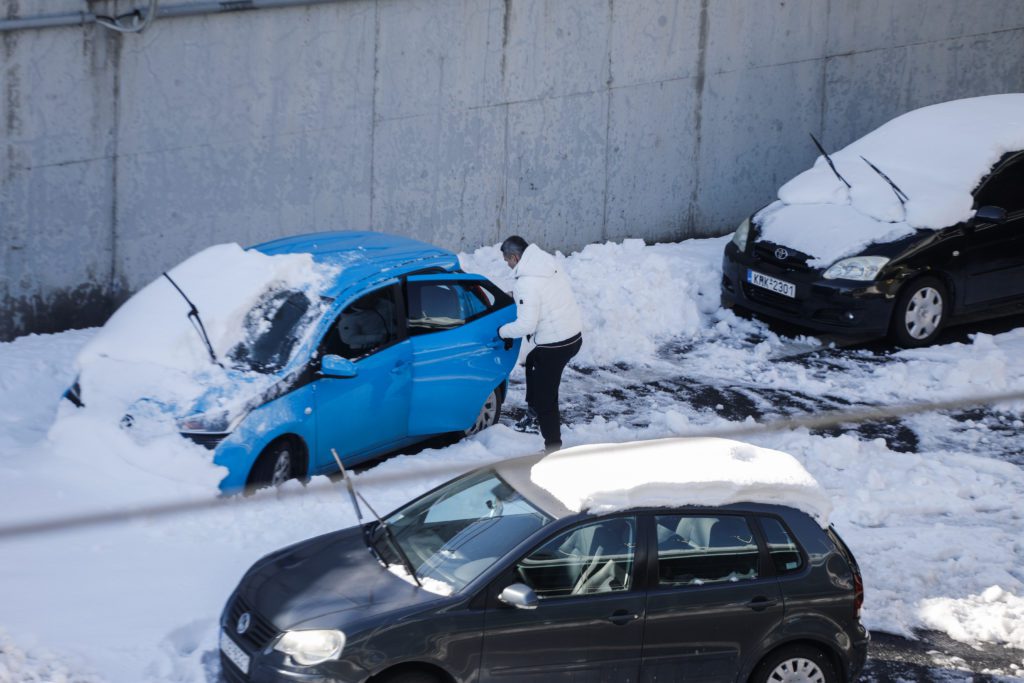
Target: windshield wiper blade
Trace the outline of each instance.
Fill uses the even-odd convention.
[[[196,330],[200,335],[213,362],[222,368],[225,368],[217,358],[214,349],[203,324],[198,310],[194,304],[177,284],[169,275],[166,271],[163,275],[186,301],[190,307],[189,312],[187,316]]]
[[[831,158],[817,138],[816,138],[812,132],[810,135],[817,148],[823,156],[836,177],[844,183],[848,189],[852,189],[852,187],[848,181],[839,173]]]
[[[863,156],[859,157],[866,163],[881,177],[888,183],[893,190],[901,204],[905,206],[905,205],[909,198],[887,175],[871,162]]]
[[[353,483],[342,463],[336,449],[331,448],[331,452],[338,466],[356,512],[358,521],[362,525],[363,519],[358,500],[362,500],[378,524],[377,528],[382,529],[388,544],[402,563],[407,572],[417,585],[422,588],[422,583],[417,576],[409,558],[395,538],[389,527],[380,517],[364,497],[355,490]],[[367,534],[366,539],[369,546],[375,552],[372,541]]]

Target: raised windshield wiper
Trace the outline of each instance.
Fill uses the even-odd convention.
[[[395,538],[387,524],[383,521],[362,495],[356,492],[352,480],[348,475],[336,450],[331,447],[331,452],[339,467],[340,472],[346,484],[348,492],[357,515],[357,519],[362,527],[363,519],[358,500],[362,500],[376,520],[379,529],[383,529],[388,544],[399,558],[407,572],[417,585],[422,588],[422,584],[417,576],[410,560]],[[368,535],[364,532],[368,546],[376,552]]]
[[[825,150],[817,138],[811,133],[810,135],[817,148],[823,156],[836,177],[844,183],[848,189],[852,189],[852,187],[838,171],[829,155]]]
[[[901,204],[905,206],[906,201],[908,201],[909,197],[883,172],[871,162],[863,156],[859,157],[866,163],[881,177],[888,183],[893,190]]]
[[[200,335],[213,362],[222,368],[224,367],[217,358],[208,335],[202,322],[197,308],[166,271],[163,275],[181,295],[190,306],[190,310],[187,316],[196,330]]]

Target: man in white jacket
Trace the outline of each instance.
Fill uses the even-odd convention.
[[[535,415],[548,453],[561,448],[560,416],[558,398],[561,377],[567,362],[579,352],[582,342],[581,316],[567,276],[554,257],[533,244],[528,244],[521,236],[511,236],[501,244],[502,255],[516,278],[513,294],[517,305],[517,319],[500,327],[497,334],[506,339],[526,337],[536,345],[526,357],[526,401],[530,411]]]

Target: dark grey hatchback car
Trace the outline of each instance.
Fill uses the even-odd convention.
[[[796,508],[760,503],[738,503],[711,507],[679,506],[620,509],[606,514],[576,513],[530,478],[541,456],[530,456],[477,470],[447,483],[394,512],[383,520],[310,539],[260,559],[246,574],[226,604],[221,620],[221,662],[227,681],[387,681],[393,683],[589,681],[799,681],[827,683],[856,680],[866,658],[868,635],[858,619],[864,592],[856,562],[839,536]]]

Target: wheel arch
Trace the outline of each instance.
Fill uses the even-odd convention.
[[[252,473],[266,453],[279,444],[283,442],[292,442],[296,447],[296,453],[299,458],[299,464],[302,472],[296,471],[296,478],[301,479],[308,479],[310,463],[308,443],[296,432],[287,431],[276,436],[267,443],[254,460],[246,477],[247,484],[251,479]]]
[[[393,678],[405,673],[426,673],[435,677],[438,683],[459,683],[447,670],[435,664],[423,661],[412,661],[393,665],[381,671],[367,679],[366,683],[386,683]]]

